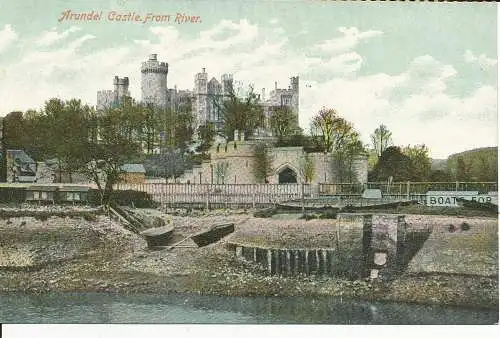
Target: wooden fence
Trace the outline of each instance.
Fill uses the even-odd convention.
[[[309,184],[175,184],[159,183],[137,184],[119,184],[114,187],[120,190],[136,190],[145,192],[151,195],[154,200],[164,205],[175,207],[188,205],[193,207],[212,208],[246,207],[251,208],[266,206],[293,200],[310,199],[342,200],[359,199],[364,189],[381,189],[384,198],[388,199],[415,200],[425,203],[427,191],[479,191],[479,193],[486,193],[490,191],[498,191],[497,182],[398,182],[390,184],[373,182],[362,184],[338,183],[313,185]]]

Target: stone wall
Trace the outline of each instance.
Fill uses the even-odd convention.
[[[352,279],[368,277],[372,279],[390,278],[399,271],[398,262],[398,255],[403,254],[398,249],[406,238],[406,227],[405,216],[399,215],[343,214],[338,215],[336,235],[332,237],[332,245],[324,248],[269,248],[233,243],[237,257],[260,264],[266,269],[269,274],[278,274],[288,276],[300,274],[307,274],[328,275]]]
[[[211,158],[211,162],[205,162],[198,168],[193,168],[193,170],[185,173],[179,180],[180,183],[198,183],[241,184],[250,184],[263,183],[256,180],[253,173],[254,158],[253,153],[253,147],[257,141],[230,141],[229,143],[216,145],[210,150]],[[270,156],[272,160],[273,173],[267,179],[269,183],[279,184],[279,174],[284,170],[288,168],[292,170],[296,176],[298,183],[306,183],[301,169],[305,160],[305,154],[302,147],[280,147],[271,149]],[[331,158],[328,154],[326,157],[323,153],[308,153],[310,159],[314,164],[314,177],[310,183],[314,184],[321,183],[333,183],[337,180]],[[360,157],[356,162],[358,182],[367,183],[368,167],[366,157]]]

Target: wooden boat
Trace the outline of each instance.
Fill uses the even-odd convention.
[[[174,226],[170,225],[155,228],[151,228],[141,232],[140,235],[145,238],[149,247],[166,246],[167,245],[174,230]]]
[[[213,225],[210,229],[201,232],[191,236],[191,239],[200,247],[208,245],[216,242],[233,232],[234,232],[234,223],[227,223],[223,224]]]

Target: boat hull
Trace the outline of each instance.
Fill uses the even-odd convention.
[[[158,229],[149,229],[145,231],[141,232],[142,237],[147,241],[148,247],[153,247],[164,246],[168,245],[173,233],[174,229],[173,227],[163,227]]]
[[[233,232],[234,232],[234,224],[225,224],[223,225],[216,226],[206,231],[192,236],[191,239],[200,247],[208,245],[216,242]]]

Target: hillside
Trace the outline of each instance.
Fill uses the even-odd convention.
[[[484,148],[478,148],[450,155],[447,160],[447,166],[449,171],[454,178],[459,181],[498,181],[498,147],[486,147]]]

